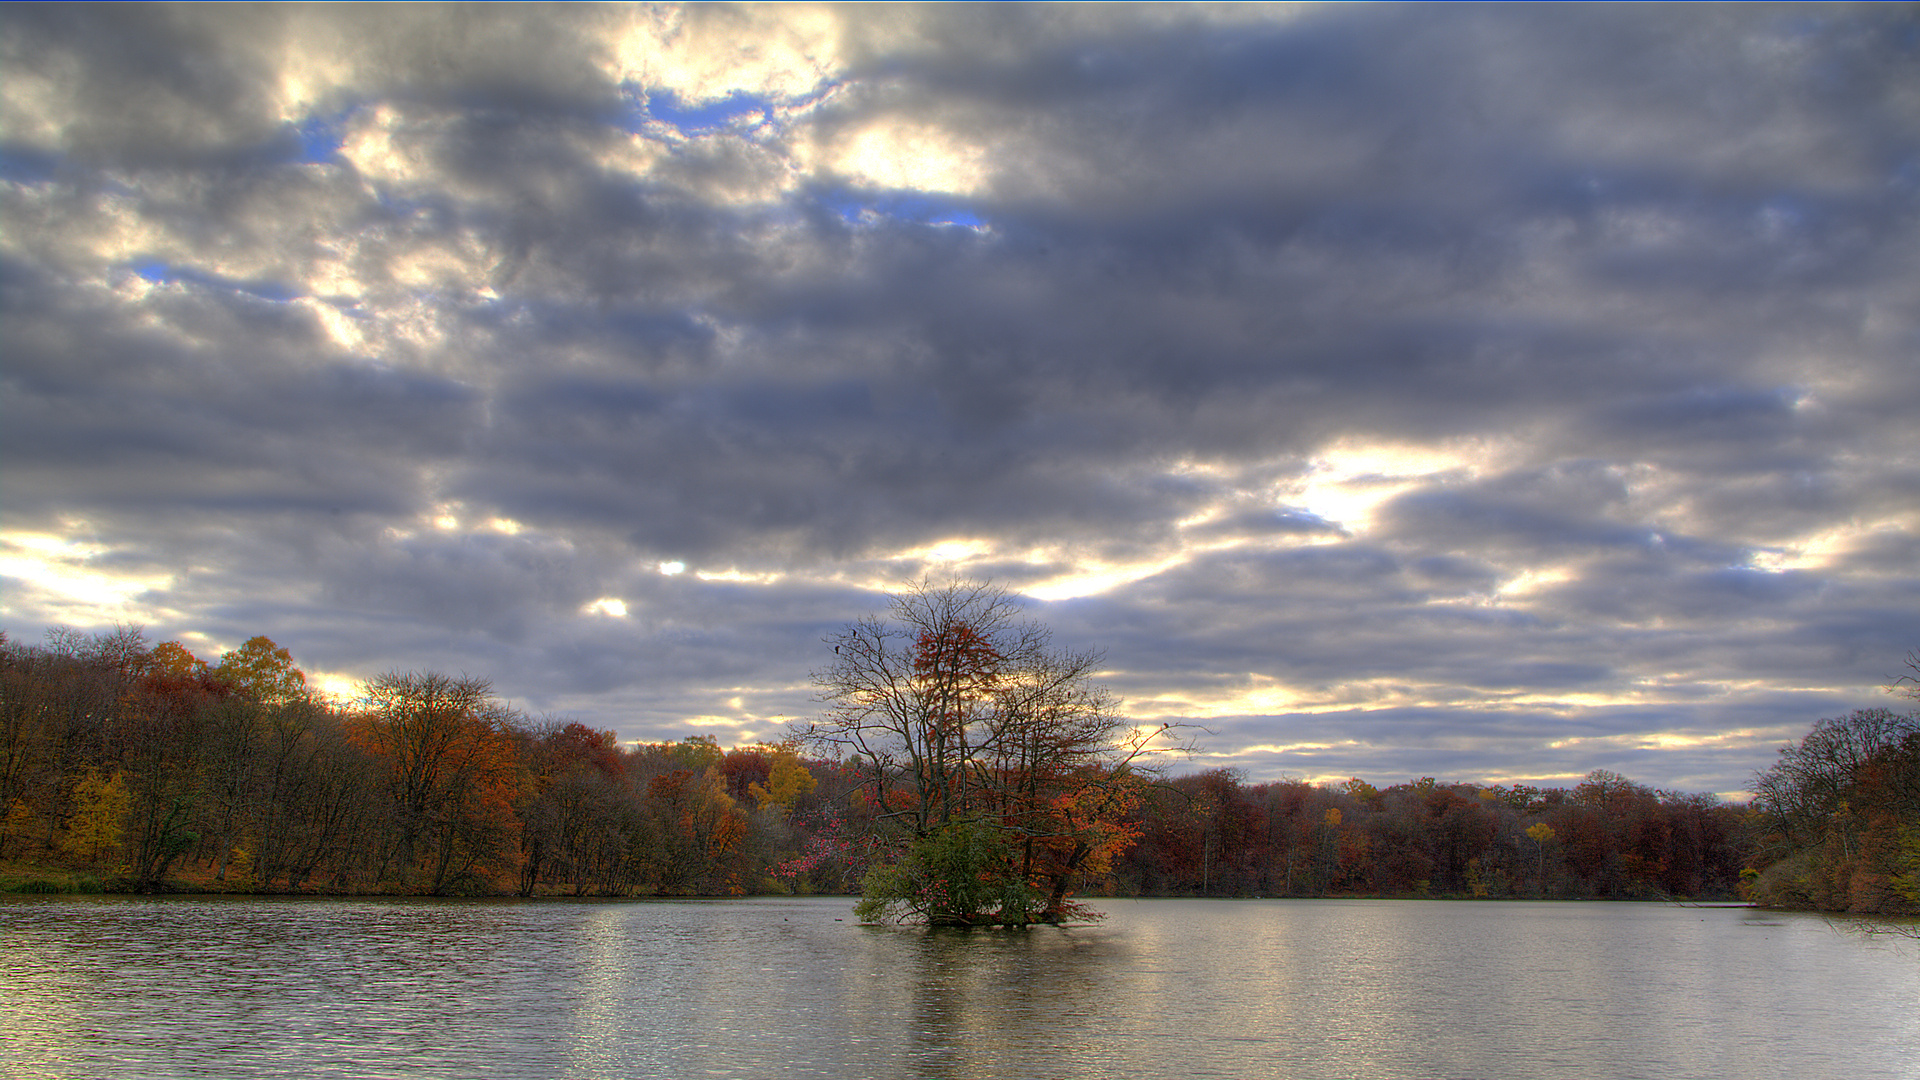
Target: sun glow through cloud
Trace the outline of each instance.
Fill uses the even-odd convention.
[[[986,181],[985,159],[980,149],[966,145],[951,134],[931,126],[884,121],[857,132],[832,154],[832,167],[863,186],[969,196],[980,190]]]
[[[12,533],[0,535],[0,576],[16,579],[60,597],[62,605],[76,614],[98,610],[116,611],[134,603],[142,595],[167,589],[176,581],[173,574],[133,573],[109,567],[110,547],[48,534]]]
[[[1490,450],[1485,445],[1457,448],[1340,441],[1322,451],[1313,460],[1305,478],[1282,488],[1283,497],[1313,516],[1355,532],[1367,532],[1376,509],[1389,500],[1415,487],[1447,479],[1472,480],[1480,467],[1489,464]]]
[[[1024,593],[1038,600],[1052,602],[1099,596],[1126,585],[1158,574],[1188,562],[1191,556],[1184,552],[1155,559],[1126,563],[1106,563],[1100,560],[1089,560],[1071,573],[1051,578],[1025,588]]]

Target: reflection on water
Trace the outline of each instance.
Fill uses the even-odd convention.
[[[1821,917],[1648,905],[1327,901],[1111,901],[1100,925],[1007,932],[941,932],[856,926],[843,899],[653,902],[475,901],[18,897],[0,899],[0,1076],[760,1077],[1569,1077],[1914,1078],[1920,1054],[1920,940],[1843,932]]]

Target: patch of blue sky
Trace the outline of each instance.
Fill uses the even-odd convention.
[[[329,117],[311,116],[293,127],[298,141],[298,149],[293,162],[300,164],[324,164],[336,160],[344,143],[343,126],[348,113],[342,112]]]
[[[917,192],[887,191],[872,192],[848,188],[839,188],[820,194],[819,201],[844,220],[856,224],[874,217],[932,225],[954,225],[976,229],[985,227],[987,222],[969,201],[929,195]]]
[[[0,179],[20,183],[38,183],[52,180],[57,171],[61,159],[56,155],[15,146],[0,146]]]
[[[743,122],[752,124],[769,115],[777,104],[772,98],[740,92],[715,100],[696,104],[683,101],[671,91],[654,90],[641,97],[635,96],[628,118],[627,130],[637,132],[649,121],[666,122],[685,134],[723,129]]]
[[[143,279],[158,284],[188,284],[243,293],[256,298],[278,303],[287,303],[305,294],[278,282],[261,280],[241,281],[195,268],[173,264],[161,260],[147,259],[127,264],[130,270]]]
[[[236,149],[236,161],[251,165],[283,166],[288,165],[317,165],[337,162],[344,142],[344,129],[352,108],[330,114],[309,116],[299,121],[282,124],[271,136],[261,143]]]

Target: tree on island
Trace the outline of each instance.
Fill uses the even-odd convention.
[[[1138,836],[1126,816],[1140,801],[1144,781],[1138,765],[1145,756],[1171,747],[1171,727],[1137,728],[1120,715],[1112,695],[1091,681],[1102,655],[1057,649],[1049,630],[1026,619],[1010,592],[987,583],[923,584],[892,597],[885,616],[867,616],[828,639],[834,650],[833,664],[812,676],[827,710],[802,733],[806,742],[858,771],[861,795],[894,856],[867,873],[857,914],[866,921],[917,921],[936,926],[1023,925],[1096,917],[1067,898],[1079,877],[1103,872]]]

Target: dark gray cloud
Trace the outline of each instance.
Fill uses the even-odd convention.
[[[1209,760],[1264,775],[1560,779],[1604,767],[1662,786],[1730,791],[1817,716],[1864,704],[1920,638],[1920,74],[1920,24],[1906,7],[905,7],[139,7],[13,4],[0,11],[0,505],[6,629],[132,621],[210,653],[266,631],[334,684],[396,666],[485,673],[518,702],[642,736],[766,737],[808,711],[820,637],[921,575],[985,574],[1024,592],[1065,641],[1106,648],[1111,681],[1141,716],[1209,724]]]

